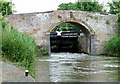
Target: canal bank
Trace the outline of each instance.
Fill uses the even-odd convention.
[[[0,71],[0,83],[3,82],[35,82],[35,81],[29,74],[27,78],[25,75],[25,74],[24,70],[17,66],[12,63],[8,62],[4,62],[0,60],[0,68],[1,66]]]

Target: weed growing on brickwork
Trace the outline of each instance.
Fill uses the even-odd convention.
[[[82,21],[82,19],[79,19],[79,21]]]
[[[87,22],[89,19],[86,19]]]
[[[109,24],[109,20],[108,21],[107,19],[106,24]]]
[[[94,19],[98,19],[98,17],[94,17]]]
[[[93,18],[93,16],[89,14],[88,13],[87,17]]]
[[[74,13],[70,13],[70,17],[75,19],[74,15],[72,14]]]
[[[23,20],[25,19],[23,18],[22,18]]]
[[[58,18],[62,18],[62,16],[58,15]]]

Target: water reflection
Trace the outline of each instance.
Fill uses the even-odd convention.
[[[118,80],[118,62],[119,62],[117,57],[113,57],[97,56],[90,56],[86,54],[68,53],[52,53],[51,56],[38,59],[36,63],[36,81],[39,82],[72,82],[117,82]]]

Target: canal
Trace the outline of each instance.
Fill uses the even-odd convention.
[[[35,67],[36,71],[35,80],[38,82],[118,82],[119,78],[118,72],[119,68],[118,65],[119,61],[117,57],[101,56],[91,56],[86,54],[72,53],[52,53],[51,56],[48,56],[42,57],[38,59],[37,60],[35,64],[37,65]]]

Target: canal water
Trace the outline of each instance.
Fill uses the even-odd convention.
[[[99,56],[91,56],[86,54],[72,53],[52,53],[51,56],[48,56],[42,57],[38,59],[37,60],[35,64],[36,64],[36,71],[35,80],[38,82],[118,82],[119,78],[119,71],[118,73],[119,67],[118,68],[119,61],[117,57]]]

